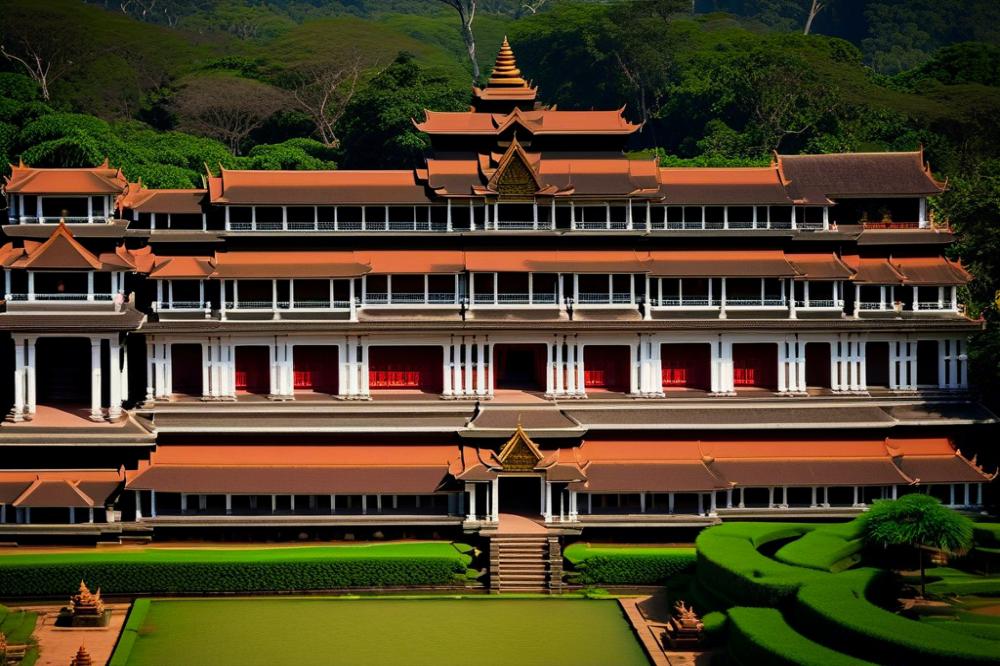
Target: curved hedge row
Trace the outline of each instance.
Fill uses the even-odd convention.
[[[6,597],[61,596],[75,589],[83,578],[92,589],[100,587],[105,594],[232,593],[275,591],[300,591],[358,587],[446,585],[464,581],[471,557],[446,544],[434,549],[418,543],[412,547],[402,546],[366,549],[333,547],[323,549],[311,557],[296,549],[279,549],[256,557],[255,552],[208,550],[201,557],[197,551],[181,551],[172,559],[170,551],[158,551],[149,555],[128,553],[97,553],[78,558],[54,557],[0,557],[0,589]]]
[[[841,653],[806,638],[793,629],[778,610],[770,608],[737,607],[729,610],[729,654],[743,665],[766,664],[777,666],[865,666],[871,663]]]
[[[579,542],[566,548],[563,555],[573,566],[574,570],[566,575],[570,581],[586,585],[604,584],[619,585],[653,585],[662,584],[672,577],[690,571],[696,560],[694,548],[632,547],[595,547]]]
[[[863,546],[863,520],[856,519],[847,523],[820,527],[785,545],[774,554],[776,559],[787,564],[834,573],[843,571],[859,563]]]
[[[801,587],[796,597],[795,612],[796,623],[827,644],[841,646],[855,654],[869,656],[883,663],[902,663],[920,665],[938,665],[944,663],[963,665],[996,664],[1000,658],[1000,644],[972,636],[959,637],[949,631],[924,622],[917,622],[887,611],[871,602],[870,598],[889,585],[887,572],[873,569],[862,569],[815,580]]]
[[[732,523],[708,528],[697,537],[697,578],[700,583],[732,605],[775,606],[793,597],[801,585],[806,582],[829,574],[780,563],[758,552],[759,547],[773,541],[799,536],[812,530],[813,526],[789,524],[749,524]]]
[[[127,666],[133,646],[138,637],[138,633],[144,622],[150,607],[150,599],[136,599],[129,612],[128,618],[122,630],[108,666]]]

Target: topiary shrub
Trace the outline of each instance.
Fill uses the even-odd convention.
[[[872,569],[861,569],[810,582],[798,591],[793,616],[796,626],[826,644],[839,646],[855,655],[869,657],[880,663],[923,665],[955,664],[960,665],[996,664],[1000,653],[1000,643],[972,636],[959,637],[945,629],[908,619],[880,607],[871,601],[880,597],[890,599],[895,587],[888,572]]]
[[[699,583],[730,605],[776,606],[793,597],[801,585],[809,580],[829,574],[780,563],[758,552],[757,548],[770,542],[804,534],[812,530],[815,526],[788,524],[748,524],[731,523],[710,528],[702,532],[696,540],[697,552],[696,574]]]
[[[613,547],[594,547],[581,543],[566,547],[564,556],[575,570],[568,572],[568,579],[572,582],[588,585],[600,584],[621,585],[662,585],[675,576],[692,571],[695,561],[695,551],[691,548]]]
[[[729,634],[728,647],[730,655],[741,664],[767,664],[773,666],[864,666],[872,663],[836,651],[801,635],[790,626],[778,610],[770,608],[735,607],[729,610]]]
[[[704,615],[702,619],[704,635],[704,642],[706,646],[711,646],[720,645],[724,643],[726,636],[728,621],[728,617],[725,613],[718,611],[713,611]]]
[[[834,573],[846,570],[860,562],[864,543],[863,539],[864,525],[863,520],[858,519],[845,523],[820,527],[781,547],[775,554],[776,559],[787,564]]]

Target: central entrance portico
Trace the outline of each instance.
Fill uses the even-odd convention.
[[[544,392],[546,388],[545,374],[546,354],[546,344],[496,344],[494,349],[495,377],[495,388],[528,391]]]

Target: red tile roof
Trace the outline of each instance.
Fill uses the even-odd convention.
[[[426,189],[417,182],[413,170],[331,171],[257,171],[221,169],[221,176],[210,176],[208,180],[210,201],[214,204],[249,205],[254,204],[287,205],[346,205],[372,203],[399,204],[426,204],[431,202]]]
[[[121,194],[126,188],[128,184],[120,169],[111,168],[107,160],[100,166],[88,168],[33,168],[23,164],[11,165],[11,174],[6,178],[5,191],[9,194],[40,195],[84,195]]]

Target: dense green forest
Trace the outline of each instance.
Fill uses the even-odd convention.
[[[630,148],[673,164],[765,164],[773,153],[908,150],[923,146],[937,176],[948,179],[950,190],[933,204],[963,235],[953,250],[978,277],[966,299],[972,312],[997,323],[1000,247],[1000,3],[993,0],[633,0],[99,0],[0,0],[0,159],[49,166],[92,165],[107,158],[152,187],[198,186],[207,166],[283,169],[408,167],[418,162],[427,144],[409,121],[427,107],[443,110],[467,108],[474,61],[485,78],[502,35],[509,34],[522,70],[539,85],[544,102],[564,108],[624,108],[627,116],[644,125]],[[997,396],[1000,336],[990,332],[977,343],[975,367],[980,383]],[[477,6],[470,33],[464,35],[458,9]]]

